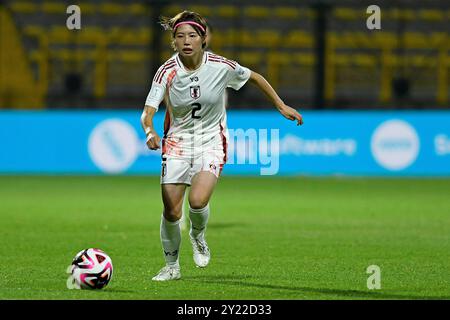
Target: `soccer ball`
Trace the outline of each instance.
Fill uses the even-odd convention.
[[[70,275],[67,281],[67,287],[70,289],[102,289],[108,284],[112,277],[113,271],[113,266],[111,258],[103,251],[97,248],[88,248],[90,249],[85,249],[76,254],[71,264],[67,269],[67,271]]]

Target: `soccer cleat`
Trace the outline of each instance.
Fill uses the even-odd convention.
[[[193,257],[194,261],[197,266],[202,268],[207,266],[210,260],[210,253],[209,249],[205,240],[195,239],[192,237],[190,237],[191,242],[193,247]]]
[[[162,281],[177,280],[181,278],[180,267],[178,266],[173,266],[167,265],[161,269],[157,275],[152,278],[153,281]]]

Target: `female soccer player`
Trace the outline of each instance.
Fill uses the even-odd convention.
[[[194,263],[199,267],[206,267],[210,260],[210,252],[205,239],[205,232],[210,212],[209,201],[226,160],[227,152],[227,131],[224,92],[228,86],[238,91],[248,80],[263,92],[283,116],[290,120],[296,120],[298,126],[303,123],[302,116],[294,109],[284,103],[264,77],[255,72],[221,56],[205,51],[206,41],[206,20],[195,12],[184,11],[171,18],[162,18],[161,24],[172,33],[172,46],[177,53],[164,63],[155,74],[141,118],[141,123],[147,137],[147,146],[153,150],[160,149],[160,138],[153,127],[153,117],[163,99],[166,106],[166,112],[164,124],[164,135],[162,141],[162,164],[161,179],[162,197],[164,208],[161,220],[160,235],[166,264],[152,280],[159,281],[175,280],[181,277],[179,262],[179,251],[181,239],[180,222],[184,193],[187,186],[191,187],[188,197],[191,226],[189,234],[193,248]]]

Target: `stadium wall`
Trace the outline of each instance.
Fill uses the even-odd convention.
[[[228,160],[222,175],[341,175],[372,176],[450,176],[450,111],[405,111],[393,112],[377,111],[344,111],[304,112],[304,126],[298,126],[282,117],[279,113],[270,111],[228,111],[229,142],[228,147]],[[146,148],[144,135],[140,127],[140,111],[0,111],[0,174],[140,174],[159,175],[161,166],[161,150],[151,151]],[[155,127],[162,130],[164,111],[160,109],[154,120]]]

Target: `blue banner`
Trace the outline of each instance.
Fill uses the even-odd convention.
[[[298,126],[274,111],[237,111],[229,110],[227,114],[229,134],[228,149],[228,160],[223,171],[224,175],[377,175],[408,176],[450,176],[450,111],[412,111],[394,112],[374,111],[370,112],[362,111],[355,112],[339,111],[326,112],[304,111],[304,126]],[[0,174],[159,174],[161,169],[161,150],[151,151],[145,146],[145,137],[140,124],[141,111],[0,111]],[[162,109],[155,115],[154,124],[162,137],[164,113]]]

